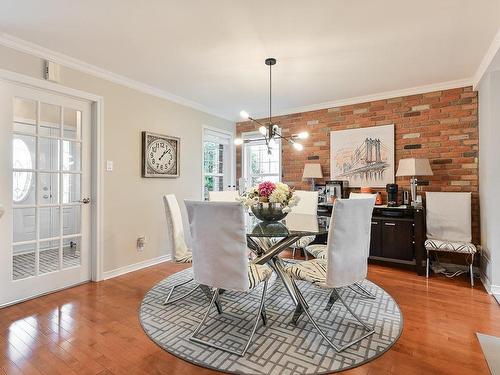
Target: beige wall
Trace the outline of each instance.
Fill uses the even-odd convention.
[[[206,125],[234,132],[234,123],[199,111],[73,70],[61,67],[61,81],[62,85],[96,94],[104,97],[104,163],[108,160],[114,161],[114,172],[104,172],[104,272],[171,253],[166,242],[165,222],[161,196],[166,193],[175,193],[180,201],[184,199],[199,199],[201,195],[201,164],[202,152],[201,148],[202,126]],[[141,179],[141,130],[146,130],[181,137],[181,177],[176,179]],[[0,68],[42,79],[43,60],[0,46]],[[141,235],[147,235],[147,245],[143,252],[136,251],[136,238]]]

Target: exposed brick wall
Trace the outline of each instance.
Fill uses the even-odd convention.
[[[310,133],[309,139],[303,141],[304,148],[303,152],[297,152],[288,144],[283,144],[283,181],[300,189],[310,189],[310,183],[301,179],[304,165],[309,162],[321,164],[325,179],[329,179],[330,169],[330,131],[390,124],[395,124],[395,169],[400,159],[412,157],[430,159],[434,175],[424,178],[429,181],[429,185],[419,187],[419,191],[461,191],[472,192],[473,239],[475,243],[479,243],[478,159],[478,104],[477,93],[470,87],[460,88],[326,109],[280,116],[274,119],[282,129],[284,135],[290,135],[305,130]],[[255,124],[248,122],[237,123],[237,133],[257,130]],[[397,178],[396,183],[401,187],[409,190],[409,178]],[[237,175],[241,174],[241,147],[237,149]]]

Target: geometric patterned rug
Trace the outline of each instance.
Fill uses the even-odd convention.
[[[296,326],[290,323],[294,310],[294,305],[280,281],[273,276],[269,283],[266,301],[267,327],[260,322],[252,342],[246,354],[242,357],[189,341],[189,337],[202,319],[209,301],[200,288],[184,300],[166,306],[162,305],[172,286],[192,277],[191,269],[186,269],[168,277],[156,285],[145,295],[140,308],[140,321],[145,332],[157,345],[172,354],[196,365],[228,373],[242,374],[325,374],[353,368],[376,358],[389,349],[400,337],[403,325],[401,311],[392,297],[381,288],[366,279],[363,284],[377,299],[367,299],[346,288],[340,293],[346,302],[365,322],[374,327],[375,333],[342,352],[338,353],[326,343],[303,314]],[[218,315],[214,307],[200,335],[203,339],[212,341],[224,347],[240,350],[251,330],[262,291],[259,287],[247,293],[226,291],[220,298],[224,314]],[[324,310],[328,297],[328,291],[300,281],[298,285],[309,304],[311,313],[331,340],[341,345],[366,332],[338,300],[328,312]],[[196,285],[192,282],[176,289],[172,297],[192,289]]]

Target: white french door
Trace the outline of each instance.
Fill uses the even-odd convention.
[[[91,276],[90,257],[90,228],[91,206],[90,202],[91,182],[90,178],[91,158],[91,107],[89,102],[0,80],[0,203],[5,211],[0,220],[0,306],[9,304],[89,280]]]

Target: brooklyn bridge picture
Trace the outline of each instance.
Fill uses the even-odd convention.
[[[380,187],[385,187],[386,184],[394,182],[394,125],[385,125],[366,128],[353,129],[336,131],[331,131],[331,178],[337,180],[349,180],[349,187],[359,187],[363,186]]]

